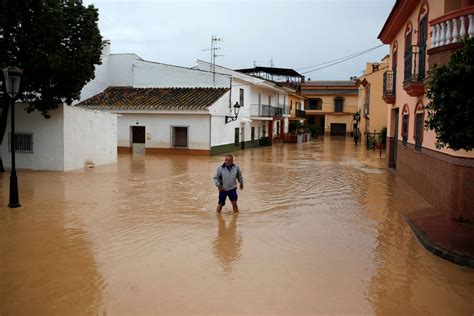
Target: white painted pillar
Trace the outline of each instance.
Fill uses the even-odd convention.
[[[436,30],[436,26],[433,26],[432,28],[431,37],[431,41],[430,48],[436,47],[435,46]]]
[[[452,21],[448,20],[444,23],[446,23],[446,39],[445,43],[446,45],[451,43],[452,39],[451,26],[451,22]]]
[[[443,22],[439,24],[441,25],[441,30],[440,37],[439,46],[441,46],[445,45],[445,35],[446,37],[445,23]]]
[[[459,34],[462,39],[466,34],[465,19],[465,17],[463,16],[460,17],[461,23],[460,30],[460,34]]]
[[[441,28],[442,27],[438,24],[436,24],[435,27],[436,32],[435,37],[435,43],[434,47],[438,47],[440,42]]]
[[[452,43],[454,43],[458,42],[459,33],[458,32],[458,22],[457,24],[458,19],[457,18],[453,18],[452,20],[453,26],[453,36]]]
[[[474,36],[474,17],[471,13],[469,16],[468,14],[469,22],[468,34],[470,38]]]

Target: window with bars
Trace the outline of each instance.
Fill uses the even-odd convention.
[[[337,97],[334,99],[335,105],[335,112],[343,112],[343,107],[344,99],[341,97]]]
[[[309,102],[309,110],[322,110],[322,99],[318,98],[316,99],[310,99]]]
[[[423,125],[424,121],[423,117],[423,113],[417,113],[415,119],[416,119],[415,126],[415,134],[416,132],[415,139],[415,150],[417,151],[421,151],[422,145]]]
[[[239,94],[239,98],[240,106],[242,106],[243,108],[244,104],[244,89],[240,88]]]
[[[33,153],[33,133],[15,133],[15,152],[18,153]],[[12,137],[11,139],[12,134],[10,132],[9,134],[9,144],[8,148],[10,153],[12,150],[11,141]]]
[[[188,146],[188,127],[181,127],[173,126],[172,129],[172,146],[178,148],[187,148]]]
[[[403,115],[402,122],[402,142],[403,146],[407,147],[408,131],[408,126],[409,116],[407,115]]]

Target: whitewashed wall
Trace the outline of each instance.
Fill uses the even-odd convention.
[[[20,169],[47,170],[64,170],[64,152],[63,109],[62,107],[50,112],[52,118],[46,119],[37,111],[33,112],[29,114],[25,112],[26,105],[22,104],[16,104],[15,117],[15,131],[18,133],[33,133],[33,153],[16,153],[16,167]],[[11,128],[10,125],[10,119],[8,119],[8,123],[2,145],[2,156],[5,167],[11,168],[11,154],[8,150],[8,139]]]
[[[110,86],[152,87],[158,88],[163,87],[230,87],[231,76],[217,73],[214,75],[208,71],[177,66],[144,60],[137,55],[132,53],[116,54],[110,54],[110,45],[104,47],[102,57],[102,64],[95,67],[95,78],[84,86],[81,92],[81,100],[73,102],[74,104],[91,97],[101,92]]]
[[[86,110],[74,107],[66,106],[63,111],[64,115],[64,170],[70,170],[82,168],[86,165],[91,163],[99,165],[117,162],[117,115],[104,112]]]
[[[134,79],[133,86],[136,87],[221,87],[230,88],[230,76],[226,75],[217,74],[213,77],[212,73],[205,71],[176,66],[141,60],[136,60],[133,65]]]
[[[145,126],[146,139],[145,148],[172,148],[171,137],[171,130],[172,126],[188,127],[188,148],[199,150],[210,150],[210,117],[208,113],[194,114],[174,114],[152,113],[145,114],[121,113],[118,119],[118,146],[125,147],[131,147],[131,126]]]
[[[20,169],[45,170],[53,170],[62,171],[83,168],[87,162],[91,161],[97,165],[116,161],[116,116],[108,113],[97,113],[64,105],[50,112],[51,118],[46,120],[37,110],[29,114],[24,111],[25,105],[17,104],[16,109],[15,129],[17,133],[33,133],[33,153],[16,153],[16,166]],[[10,126],[8,121],[7,131],[3,140],[2,153],[4,164],[7,168],[11,168],[11,154],[8,150],[8,137]]]
[[[110,45],[106,45],[103,50],[101,58],[101,64],[95,66],[95,78],[89,82],[82,88],[81,93],[81,100],[89,98],[102,91],[109,86],[110,80],[110,75],[109,71],[110,67],[110,57],[109,59],[110,51]],[[75,104],[80,101],[76,101],[72,103]]]

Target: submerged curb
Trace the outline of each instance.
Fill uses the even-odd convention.
[[[447,260],[459,265],[474,268],[474,258],[472,257],[464,256],[454,252],[450,251],[439,246],[432,242],[427,236],[424,231],[417,227],[415,223],[410,219],[406,216],[404,216],[406,221],[413,231],[415,235],[419,241],[427,250],[440,257]]]

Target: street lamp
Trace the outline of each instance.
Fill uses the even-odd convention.
[[[14,106],[17,95],[18,96],[20,84],[20,79],[22,74],[22,70],[16,67],[8,67],[4,69],[5,85],[6,91],[10,98],[11,106],[11,156],[12,166],[10,180],[10,189],[9,202],[8,207],[12,208],[16,208],[21,206],[19,202],[18,183],[16,174],[15,161],[15,153],[16,149],[15,138],[15,125]]]
[[[233,107],[234,109],[234,116],[225,116],[225,124],[229,123],[233,121],[237,120],[237,119],[239,112],[241,106],[240,106],[238,102],[236,102]]]
[[[355,145],[357,145],[360,135],[360,130],[359,132],[358,124],[360,120],[360,113],[358,112],[357,111],[353,118],[355,122],[353,125],[353,134]]]

